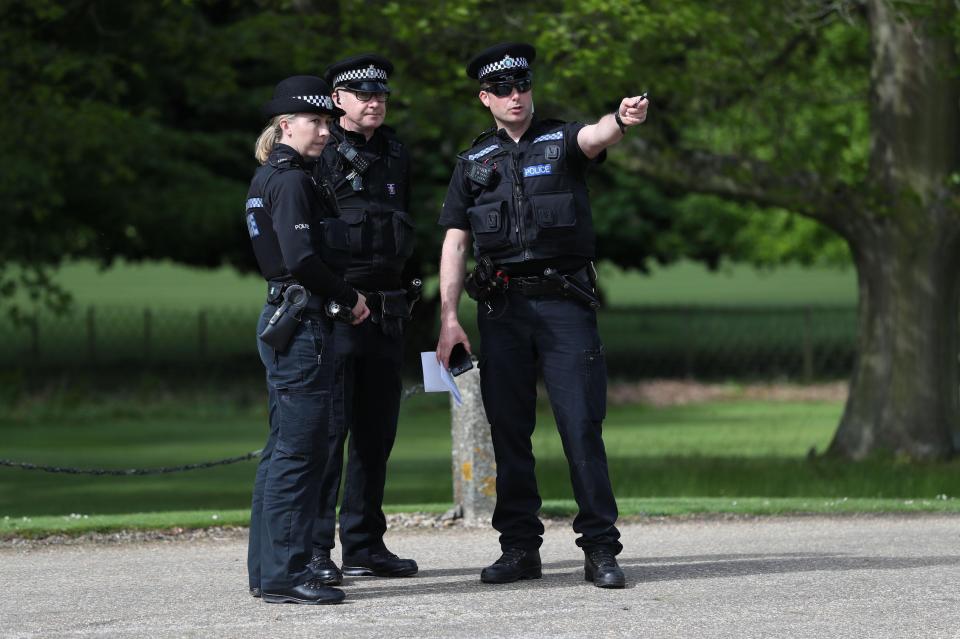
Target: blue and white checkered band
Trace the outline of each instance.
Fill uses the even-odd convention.
[[[506,54],[503,59],[486,65],[480,68],[478,74],[478,78],[482,80],[488,75],[499,71],[519,69],[529,69],[529,64],[525,57],[512,57]]]
[[[530,143],[533,144],[545,141],[559,140],[563,139],[563,130],[558,130],[557,132],[545,134],[537,137]]]
[[[246,210],[257,208],[263,208],[263,203],[262,198],[249,198],[246,202],[246,207],[245,205]]]
[[[386,70],[371,65],[365,68],[348,70],[338,75],[334,78],[333,85],[336,86],[344,82],[370,80],[375,80],[385,82],[389,79]]]
[[[333,111],[333,103],[330,96],[322,95],[306,95],[304,96],[293,96],[294,98],[308,102],[314,106]]]
[[[475,160],[489,154],[490,153],[499,148],[499,145],[494,144],[467,156],[470,161]]]

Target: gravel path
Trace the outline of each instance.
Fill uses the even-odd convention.
[[[544,579],[498,586],[480,584],[478,570],[498,556],[496,534],[487,528],[450,527],[445,529],[407,528],[390,532],[388,541],[395,552],[419,559],[421,574],[407,579],[353,578],[346,584],[347,603],[337,606],[267,605],[247,595],[242,531],[223,531],[180,539],[131,543],[29,544],[0,548],[0,571],[8,593],[0,602],[0,636],[5,637],[396,637],[788,637],[960,637],[960,516],[823,517],[629,522],[622,526],[625,548],[620,558],[630,583],[623,591],[602,591],[583,581],[582,560],[567,522],[549,523],[543,550]]]

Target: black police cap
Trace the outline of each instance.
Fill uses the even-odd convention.
[[[336,117],[342,116],[345,112],[334,106],[329,85],[321,77],[301,75],[287,78],[278,83],[274,91],[273,98],[263,106],[263,114],[268,118],[283,114],[296,113],[317,113],[330,115]]]
[[[473,57],[467,65],[466,70],[467,76],[482,82],[518,79],[529,75],[531,66],[536,56],[536,50],[532,45],[524,43],[506,42],[495,45],[484,50]]]
[[[391,92],[387,82],[394,69],[393,64],[382,56],[374,54],[362,54],[349,57],[334,63],[327,68],[324,73],[325,80],[334,88],[341,87],[358,91],[379,92]]]

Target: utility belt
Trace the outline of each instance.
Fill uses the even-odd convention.
[[[405,323],[411,319],[413,309],[421,294],[422,288],[422,282],[418,277],[410,281],[409,288],[386,291],[358,291],[365,296],[367,306],[370,311],[370,321],[374,324],[379,326],[384,334],[391,337],[398,338],[402,336]],[[350,310],[332,301],[327,304],[327,314],[334,319],[348,323],[352,323],[353,319]]]
[[[366,303],[371,312],[370,321],[379,326],[384,334],[390,337],[399,338],[403,335],[405,323],[411,319],[414,306],[420,298],[422,287],[422,281],[418,278],[414,278],[408,288],[385,291],[374,291],[364,292]]]
[[[267,292],[266,299],[267,303],[278,306],[283,304],[284,294],[291,286],[300,285],[296,280],[269,280],[267,283]],[[324,312],[323,298],[310,294],[307,290],[307,300],[304,309],[305,311]]]
[[[545,268],[542,276],[511,276],[498,267],[487,257],[480,257],[474,271],[467,276],[464,287],[467,293],[472,299],[482,302],[486,302],[499,291],[503,292],[510,291],[529,297],[568,297],[596,310],[600,308],[601,304],[596,292],[596,270],[592,263],[570,273],[563,273],[554,268]]]

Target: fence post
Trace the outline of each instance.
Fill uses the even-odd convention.
[[[803,378],[806,383],[812,382],[814,373],[813,366],[812,316],[812,308],[808,305],[804,307],[803,334]]]
[[[464,402],[457,407],[451,395],[452,423],[452,464],[454,491],[454,503],[459,506],[466,521],[476,523],[489,523],[496,501],[496,469],[489,424],[482,404],[479,372],[476,367],[455,378]]]
[[[198,336],[198,352],[201,359],[205,358],[207,349],[207,315],[205,310],[198,310],[198,322],[197,326]]]
[[[149,308],[144,308],[143,327],[143,334],[144,360],[149,362],[151,354],[152,322],[152,314]]]
[[[88,353],[88,357],[92,362],[96,360],[97,355],[96,350],[95,308],[92,305],[87,308],[86,319],[87,347]]]

